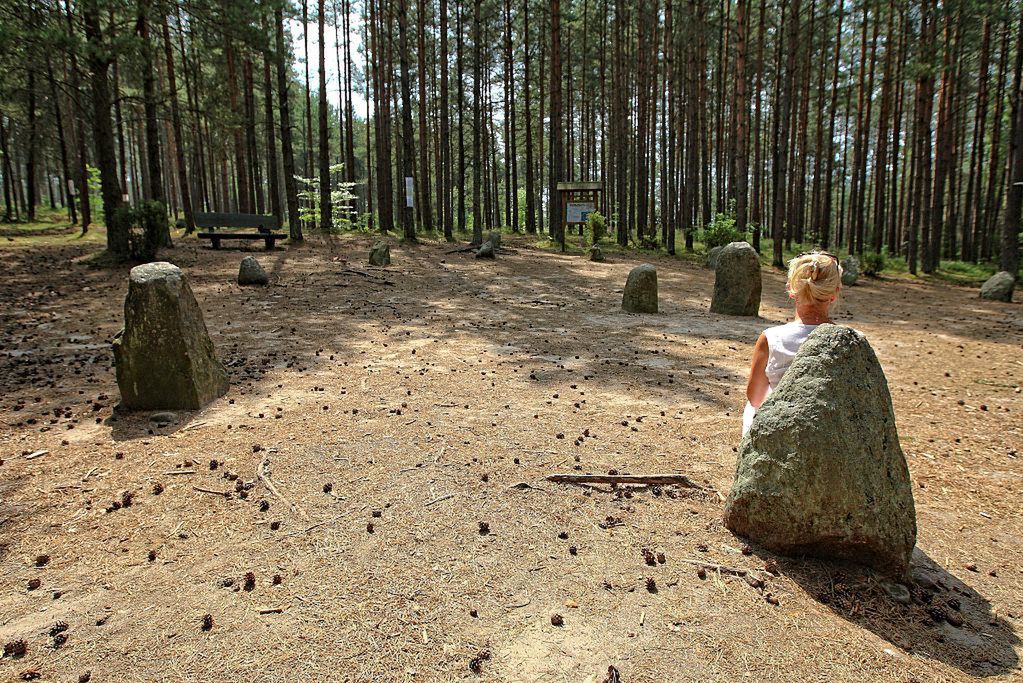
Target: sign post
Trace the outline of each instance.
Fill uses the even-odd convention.
[[[582,226],[586,224],[590,213],[601,210],[602,206],[603,187],[601,182],[558,182],[557,187],[562,208],[561,219],[566,227],[574,225],[580,226],[580,235],[584,233]],[[565,250],[565,230],[561,230],[562,241],[560,249]]]

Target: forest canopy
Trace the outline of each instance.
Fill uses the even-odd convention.
[[[1017,0],[753,1],[745,0],[356,0],[195,2],[191,0],[17,0],[0,7],[0,173],[3,179],[3,220],[34,220],[37,206],[64,207],[75,225],[106,224],[108,251],[125,255],[131,246],[120,205],[158,201],[173,221],[190,233],[196,211],[274,214],[296,242],[306,230],[397,231],[407,239],[435,231],[447,238],[499,228],[543,234],[564,244],[565,228],[556,189],[558,181],[600,181],[610,231],[619,244],[692,250],[704,231],[727,223],[730,233],[770,252],[776,265],[794,244],[905,258],[910,272],[932,273],[943,260],[997,262],[1000,269],[1018,273],[1020,206],[1023,193],[1023,110],[1020,106],[1023,25]]]

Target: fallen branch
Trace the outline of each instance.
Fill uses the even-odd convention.
[[[700,490],[708,490],[707,488],[696,483],[686,476],[677,474],[628,475],[574,474],[553,474],[546,477],[546,480],[559,483],[577,484],[594,483],[629,484],[660,485],[677,485]]]
[[[677,558],[673,561],[679,561],[684,563],[693,565],[714,571],[717,571],[723,574],[727,574],[742,577],[746,576],[751,570],[710,563],[702,561],[682,558]]]
[[[24,456],[26,460],[32,460],[45,455],[49,453],[49,450],[39,450]]]
[[[193,469],[178,469],[170,471],[162,473],[165,475],[179,475],[194,474],[197,472]]]
[[[281,494],[271,480],[265,468],[269,465],[269,457],[262,460],[257,467],[256,472],[257,477],[272,494],[295,512],[305,519],[308,519],[308,515],[297,504],[293,503]]]
[[[480,247],[479,245],[470,245],[463,248],[458,248],[445,252],[446,254],[463,253],[473,251],[478,251]]]
[[[275,614],[279,614],[283,612],[284,607],[274,607],[270,608],[263,608],[258,610],[259,615]]]
[[[347,516],[347,513],[346,513],[327,520],[321,521],[305,528],[305,529],[288,534],[288,536],[299,536],[315,529],[332,523],[340,520]]]
[[[217,495],[221,496],[227,499],[231,497],[231,491],[221,491],[209,489],[193,486],[192,489],[198,492],[210,494]]]
[[[425,506],[428,507],[436,503],[438,503],[451,498],[455,496],[455,493],[449,493],[434,499],[426,503]]]

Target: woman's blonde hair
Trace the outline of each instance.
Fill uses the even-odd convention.
[[[815,251],[799,255],[789,262],[788,275],[788,290],[796,299],[809,303],[825,303],[837,296],[841,286],[842,269],[837,258],[833,255],[826,252]]]

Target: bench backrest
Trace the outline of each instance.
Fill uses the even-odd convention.
[[[196,227],[205,228],[260,228],[267,231],[272,231],[279,228],[276,216],[268,215],[212,212],[214,213],[195,213],[195,220]]]

